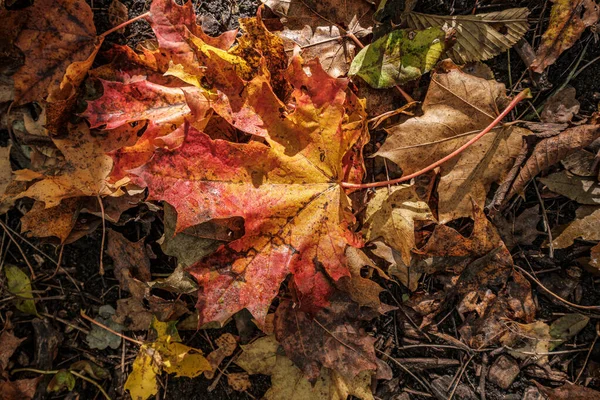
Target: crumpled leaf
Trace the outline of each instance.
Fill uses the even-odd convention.
[[[306,59],[313,59],[318,58],[324,70],[333,77],[345,76],[348,71],[350,63],[357,53],[356,43],[345,34],[350,33],[359,39],[370,34],[373,23],[372,16],[374,8],[370,2],[357,0],[338,0],[325,2],[314,0],[261,0],[265,4],[279,16],[283,25],[283,30],[276,32],[284,41],[286,52],[292,52],[296,46],[300,47],[300,55]]]
[[[22,379],[14,381],[0,381],[0,391],[3,400],[31,400],[35,395],[39,382],[43,379],[43,375],[32,379]]]
[[[553,244],[555,248],[559,249],[568,247],[573,244],[574,240],[578,238],[585,240],[600,240],[600,208],[589,206],[582,206],[576,210],[576,219],[561,230],[559,235],[554,233],[554,237]]]
[[[535,177],[538,173],[551,166],[557,163],[570,154],[587,146],[600,136],[600,125],[581,125],[566,130],[557,135],[541,140],[535,147],[531,155],[519,172],[513,183],[510,191],[506,198],[508,200],[518,193],[522,192],[528,182]]]
[[[11,12],[10,18],[14,18],[14,13],[25,13],[27,21],[13,43],[25,54],[25,63],[13,76],[15,87],[15,105],[44,100],[48,94],[79,86],[92,62],[102,42],[96,35],[92,10],[83,0],[36,0],[33,5],[22,10]]]
[[[106,369],[101,367],[93,362],[86,360],[81,360],[72,364],[69,368],[70,371],[85,372],[87,375],[96,380],[101,380],[106,379],[110,377],[110,372]]]
[[[600,399],[600,392],[584,386],[568,383],[567,383],[560,387],[556,388],[548,388],[535,381],[534,382],[539,390],[550,400],[585,400]]]
[[[587,205],[596,205],[600,204],[600,185],[595,179],[582,177],[571,174],[565,171],[561,171],[540,179],[538,179],[552,191],[559,194],[567,197],[575,201],[580,204]]]
[[[444,49],[444,32],[438,28],[429,28],[421,31],[403,30],[395,30],[364,47],[354,58],[348,72],[349,76],[359,75],[373,88],[387,88],[402,84],[415,79],[432,69],[437,62]]]
[[[103,350],[109,347],[116,350],[121,344],[121,337],[118,336],[99,326],[94,324],[86,338],[86,342],[90,348],[95,349]],[[116,311],[111,305],[102,305],[98,311],[98,315],[95,320],[104,325],[119,333],[123,331],[123,326],[113,321],[112,318]]]
[[[57,237],[61,243],[65,243],[69,237],[76,223],[81,207],[81,202],[79,198],[67,198],[60,202],[56,207],[46,208],[45,203],[36,201],[31,209],[21,219],[21,232],[31,236],[44,238],[51,237]]]
[[[544,123],[567,123],[571,121],[574,115],[578,113],[580,108],[580,104],[576,97],[576,89],[571,86],[566,86],[566,87],[552,95],[545,104],[539,119]]]
[[[17,309],[23,312],[34,316],[38,316],[35,304],[30,280],[26,273],[25,273],[19,268],[10,264],[4,264],[4,271],[7,281],[7,290],[16,297],[15,303]]]
[[[248,373],[233,373],[229,372],[227,376],[227,380],[228,384],[232,389],[236,391],[243,392],[248,390],[252,387],[249,377]]]
[[[71,391],[74,389],[76,381],[74,375],[68,371],[63,369],[57,372],[52,378],[47,387],[48,392],[59,392],[63,390]]]
[[[388,270],[389,274],[399,279],[401,283],[411,291],[417,290],[419,281],[422,275],[422,269],[417,269],[411,260],[410,264],[405,264],[401,253],[389,246],[385,243],[380,241],[376,241],[372,243],[376,246],[372,251],[373,254],[381,258],[389,263]]]
[[[504,85],[492,80],[475,77],[453,67],[450,71],[445,73],[434,73],[423,106],[423,116],[412,118],[401,124],[387,129],[388,137],[376,154],[391,160],[400,166],[404,174],[409,174],[417,171],[444,157],[463,144],[485,127],[498,115],[498,109],[502,109],[506,101]],[[512,166],[515,158],[521,150],[521,136],[529,131],[514,126],[495,129],[459,155],[440,166],[441,176],[437,191],[439,196],[438,215],[440,223],[445,223],[453,219],[472,215],[471,198],[482,208],[488,191],[493,182],[500,182]]]
[[[112,0],[108,8],[108,18],[111,25],[115,27],[123,23],[128,20],[128,8],[122,3],[118,0]],[[125,32],[125,26],[117,31],[121,34]]]
[[[267,122],[269,147],[257,142],[239,144],[213,139],[191,127],[186,128],[185,142],[173,151],[157,151],[148,163],[132,171],[132,181],[140,186],[149,186],[150,198],[169,202],[178,212],[176,232],[215,218],[244,217],[245,236],[221,247],[212,255],[191,268],[201,287],[198,306],[201,314],[201,324],[213,321],[223,322],[242,308],[248,308],[261,326],[283,279],[290,273],[294,274],[294,281],[303,297],[303,307],[322,307],[331,289],[326,274],[335,281],[350,274],[345,264],[344,250],[348,244],[360,244],[359,240],[345,228],[354,220],[349,212],[349,200],[339,184],[342,180],[357,181],[362,177],[362,160],[360,150],[367,136],[365,116],[361,103],[351,94],[345,92],[347,80],[330,78],[315,62],[308,63],[312,76],[306,75],[299,58],[294,58],[286,76],[295,89],[296,110],[288,115],[280,113],[287,107],[273,96],[267,82],[263,82],[261,92],[268,95],[252,99]]]
[[[178,265],[174,271],[166,278],[148,282],[148,286],[151,288],[157,288],[176,293],[191,293],[199,289],[196,283],[180,264]]]
[[[573,46],[580,37],[586,28],[595,24],[600,17],[600,9],[594,0],[553,0],[553,4],[551,12],[549,25],[547,30],[542,37],[541,43],[536,53],[536,58],[530,67],[534,72],[541,73],[549,66],[554,63],[562,52]]]
[[[250,344],[241,346],[243,350],[242,354],[234,362],[251,374],[263,374],[271,376],[271,386],[264,396],[266,400],[288,399],[293,400],[345,400],[350,394],[364,400],[372,400],[373,396],[370,389],[371,379],[371,372],[364,371],[357,375],[355,379],[348,380],[335,371],[325,368],[321,369],[313,386],[305,376],[300,369],[279,351],[279,344],[273,336],[266,336],[256,340]]]
[[[4,194],[7,187],[12,180],[12,170],[10,160],[10,151],[11,147],[10,146],[6,147],[0,147],[0,199]]]
[[[130,242],[121,234],[113,230],[108,230],[107,241],[107,254],[113,259],[114,265],[114,274],[119,282],[121,288],[127,291],[137,298],[140,299],[144,297],[147,291],[147,282],[151,280],[150,263],[146,250],[146,246],[143,238],[137,242]]]
[[[598,172],[594,170],[595,154],[592,153],[584,149],[581,149],[569,155],[562,160],[561,159],[561,164],[572,174],[578,176],[585,177],[589,177],[598,176]]]
[[[372,319],[375,315],[371,312],[362,309],[355,303],[346,299],[342,296],[332,301],[330,306],[322,310],[313,317],[309,314],[301,311],[292,301],[286,300],[281,302],[275,314],[275,336],[285,350],[286,355],[298,366],[309,380],[314,383],[318,378],[322,367],[333,369],[348,380],[352,380],[360,373],[366,371],[376,372],[379,366],[374,347],[375,339],[360,329],[361,321]],[[383,375],[387,375],[391,371],[383,369],[379,372]]]
[[[525,8],[510,8],[502,11],[472,15],[463,15],[443,16],[409,12],[402,15],[409,27],[416,29],[424,29],[432,27],[441,27],[447,34],[454,33],[456,37],[456,42],[452,48],[447,51],[448,56],[457,64],[462,64],[473,61],[487,60],[509,49],[520,40],[527,31],[529,10]]]
[[[156,340],[142,345],[133,365],[132,371],[129,375],[124,387],[134,400],[144,400],[158,392],[157,376],[163,371],[169,374],[174,373],[176,377],[184,376],[192,378],[199,376],[202,372],[211,370],[210,364],[202,355],[201,351],[183,344],[175,327],[176,321],[170,322],[161,322],[154,319],[151,326],[151,333],[155,335]]]
[[[417,196],[414,186],[404,185],[391,188],[380,188],[376,190],[375,195],[368,201],[365,213],[365,220],[362,231],[367,241],[374,241],[380,239],[401,254],[403,262],[408,266],[411,262],[411,251],[415,246],[414,220],[433,220],[434,218],[428,205]]]

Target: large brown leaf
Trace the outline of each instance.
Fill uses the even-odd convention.
[[[388,158],[400,166],[404,174],[413,173],[444,157],[465,143],[494,120],[507,101],[504,85],[494,81],[473,76],[453,67],[449,72],[433,74],[431,83],[423,105],[423,116],[412,118],[401,124],[388,129],[388,138],[376,155]],[[471,197],[482,208],[492,182],[500,182],[513,164],[515,159],[521,148],[521,137],[528,131],[513,126],[496,128],[458,156],[441,165],[441,177],[438,188],[439,200],[439,222],[444,223],[456,218],[472,215]]]

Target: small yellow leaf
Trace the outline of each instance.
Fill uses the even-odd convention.
[[[151,396],[155,395],[158,391],[158,385],[156,379],[157,374],[160,373],[158,368],[153,361],[153,359],[146,350],[147,348],[144,344],[141,348],[139,353],[133,364],[133,368],[125,384],[124,388],[128,390],[133,400],[145,400]]]
[[[203,372],[212,370],[210,363],[206,359],[198,350],[177,342],[164,342],[160,341],[155,343],[156,349],[162,356],[163,364],[163,370],[169,374],[174,373],[178,377],[182,376],[192,378],[198,376]]]

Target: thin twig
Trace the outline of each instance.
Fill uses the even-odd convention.
[[[71,370],[69,372],[75,376],[97,387],[107,400],[111,400],[111,398],[110,397],[102,387],[102,386],[93,380],[75,371]]]
[[[151,12],[147,12],[140,15],[122,23],[118,25],[99,35],[99,37],[103,39],[110,34],[121,29],[122,28],[138,20],[151,16]]]
[[[106,231],[106,222],[104,206],[102,202],[102,200],[98,194],[97,198],[101,212],[102,226],[102,234],[100,251],[99,270],[99,276],[103,276],[105,272],[103,262],[103,254],[105,245]]]

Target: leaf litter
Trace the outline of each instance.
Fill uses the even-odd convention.
[[[266,1],[253,16],[239,20],[239,31],[222,29],[219,37],[205,34],[210,18],[199,18],[194,4],[154,0],[146,10],[138,10],[128,1],[104,1],[110,25],[98,36],[93,19],[97,12],[82,1],[59,1],[60,8],[39,0],[32,7],[3,3],[5,53],[16,55],[5,70],[12,103],[1,107],[8,146],[1,147],[0,205],[9,218],[2,222],[2,273],[6,290],[0,311],[7,323],[0,337],[0,383],[5,399],[32,398],[36,391],[86,393],[146,400],[160,392],[181,397],[181,377],[190,377],[207,392],[274,399],[366,399],[415,396],[470,398],[525,391],[553,398],[597,395],[598,380],[593,375],[598,297],[590,286],[597,263],[598,118],[566,84],[534,114],[502,120],[525,97],[524,82],[501,84],[494,72],[503,53],[531,37],[525,32],[541,11],[522,7],[442,15],[412,2],[392,16],[395,1],[327,3]],[[551,20],[529,68],[539,74],[555,63],[565,68],[561,58],[598,19],[596,3],[557,0],[545,11]],[[34,321],[37,355],[32,365],[20,348],[27,333],[10,325],[11,317],[23,325],[31,316],[55,329]],[[79,351],[111,355],[57,365],[64,336]],[[113,43],[140,23],[156,37],[133,48]],[[84,241],[85,265],[69,254]],[[433,371],[447,359],[455,377]],[[396,187],[393,183],[413,173],[416,178]],[[491,67],[464,63],[491,59]],[[37,385],[43,375],[52,375],[47,384]],[[476,391],[464,382],[478,378]],[[261,381],[257,374],[270,375],[270,384]],[[411,101],[409,114],[400,98]],[[109,378],[108,367],[122,372]],[[399,18],[400,25],[390,24],[387,18]],[[565,384],[555,389],[548,379]],[[526,376],[547,381],[529,383]]]

